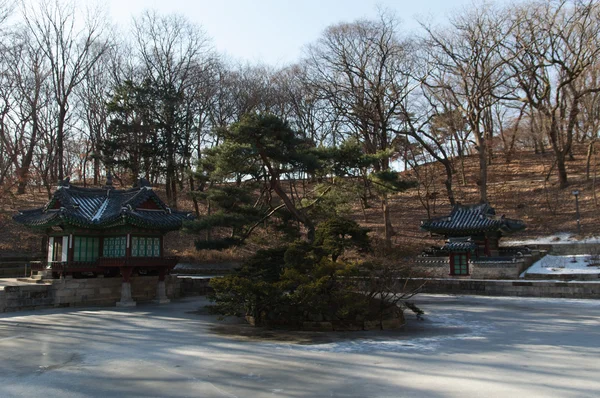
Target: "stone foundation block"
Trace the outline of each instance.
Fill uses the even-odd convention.
[[[131,307],[136,306],[136,302],[132,299],[131,288],[131,284],[126,282],[122,282],[121,293],[121,300],[115,304],[118,307]]]

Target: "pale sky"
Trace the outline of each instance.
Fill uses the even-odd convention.
[[[275,66],[280,66],[294,62],[300,58],[304,46],[316,40],[327,26],[340,22],[348,22],[364,17],[371,18],[376,17],[378,6],[394,11],[397,17],[401,20],[406,31],[419,29],[415,19],[443,22],[453,10],[462,9],[477,1],[473,0],[284,0],[106,0],[101,4],[108,4],[113,21],[122,26],[128,26],[132,16],[139,14],[143,9],[154,9],[162,13],[177,13],[185,15],[189,20],[202,26],[211,38],[217,51],[228,55],[237,60],[266,63]]]

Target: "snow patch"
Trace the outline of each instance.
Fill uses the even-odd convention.
[[[564,274],[600,274],[600,266],[594,264],[593,259],[591,255],[568,255],[564,256],[556,255],[547,255],[532,265],[520,275],[523,277],[527,274],[561,275]]]
[[[519,240],[503,240],[503,244],[510,246],[535,245],[544,245],[567,244],[600,244],[600,236],[590,236],[583,238],[577,237],[577,236],[567,232],[560,232],[558,233],[541,237]]]
[[[97,212],[92,218],[91,220],[92,222],[97,221],[99,220],[106,209],[108,205],[110,199],[106,198],[100,207]]]

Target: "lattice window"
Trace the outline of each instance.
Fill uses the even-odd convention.
[[[84,237],[74,236],[74,244],[73,248],[74,252],[74,261],[88,262],[92,262],[97,260],[99,256],[99,243],[100,241],[98,237]]]
[[[119,236],[117,237],[105,237],[103,243],[103,257],[115,258],[116,257],[126,257],[126,250],[127,236]]]
[[[468,275],[468,258],[467,253],[452,253],[453,259],[453,264],[452,275]]]
[[[161,251],[160,238],[156,237],[132,237],[132,257],[160,257]]]

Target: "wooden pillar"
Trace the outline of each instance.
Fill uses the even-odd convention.
[[[130,283],[130,278],[132,274],[133,270],[133,267],[125,266],[121,267],[120,268],[120,272],[123,278],[123,282],[126,283]]]
[[[160,267],[159,270],[159,275],[157,287],[157,294],[155,302],[160,304],[169,303],[170,301],[167,296],[166,291],[166,285],[165,278],[168,271],[166,267]]]
[[[69,242],[67,256],[67,264],[71,264],[74,260],[74,238],[73,234],[70,234],[69,237]]]
[[[100,235],[99,238],[99,257],[104,257],[104,235]]]
[[[498,233],[493,233],[488,235],[489,255],[492,256],[499,256],[499,237],[500,237]]]
[[[132,249],[132,242],[131,235],[129,232],[126,236],[126,256],[127,258],[131,257]]]
[[[48,239],[47,256],[47,263],[46,261],[47,266],[51,266],[52,262],[53,262],[54,252],[55,249],[54,246],[55,237],[51,236],[50,235]],[[46,270],[40,271],[37,272],[37,278],[39,279],[43,279],[52,278],[52,272],[51,268]]]
[[[168,273],[168,269],[166,267],[163,267],[159,268],[159,281],[164,281],[166,276]]]

